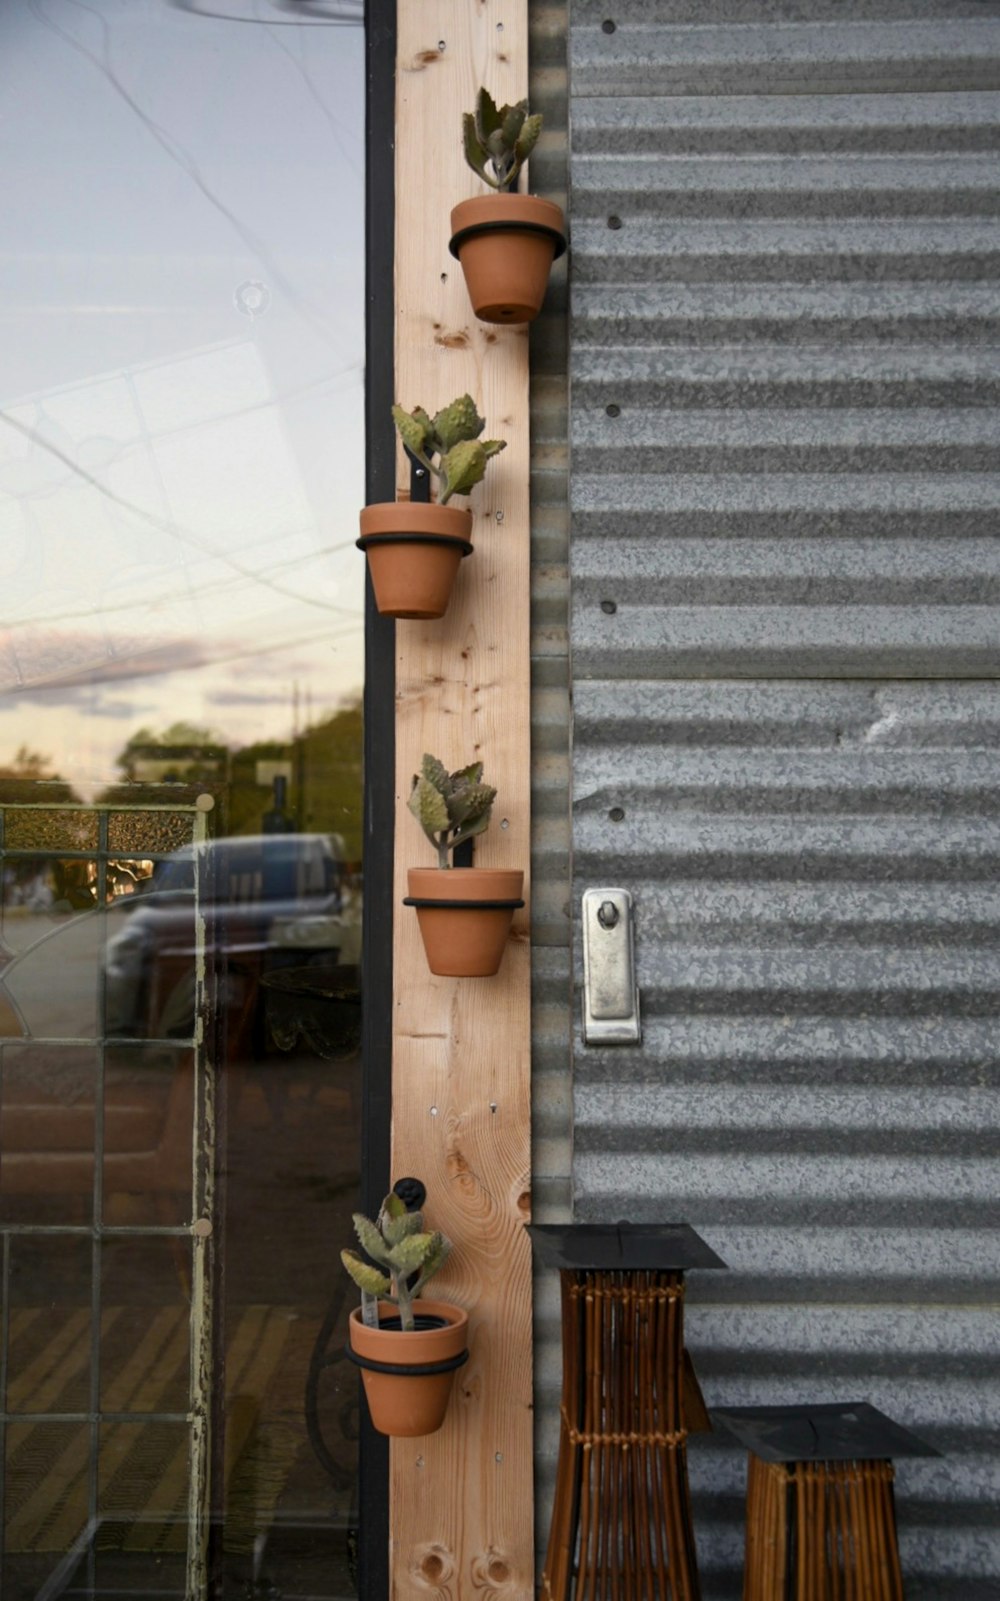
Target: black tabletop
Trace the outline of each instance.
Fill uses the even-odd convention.
[[[938,1456],[939,1452],[870,1404],[862,1402],[838,1404],[813,1404],[710,1409],[711,1419],[735,1436],[745,1447],[764,1461],[785,1463],[815,1460],[829,1461],[885,1459],[901,1456]]]
[[[689,1224],[636,1224],[624,1221],[616,1224],[527,1225],[538,1260],[547,1267],[585,1271],[684,1271],[701,1268],[721,1269],[727,1266]]]

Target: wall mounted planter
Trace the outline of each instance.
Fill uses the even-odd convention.
[[[361,536],[356,544],[366,552],[379,614],[405,619],[436,619],[444,616],[461,559],[471,553],[472,514],[468,509],[407,501],[374,504],[360,511]]]
[[[448,1303],[421,1299],[415,1303],[417,1328],[403,1332],[391,1306],[379,1306],[380,1327],[374,1330],[363,1323],[360,1308],[353,1308],[349,1321],[349,1355],[360,1370],[373,1425],[378,1432],[395,1437],[411,1437],[434,1433],[444,1422],[456,1370],[467,1361],[468,1316],[464,1310]]]
[[[522,906],[523,870],[488,868],[417,868],[408,870],[409,893],[403,904],[415,906],[430,971],[440,977],[483,977],[496,975],[502,961],[514,912]]]
[[[564,213],[554,202],[512,192],[479,196],[461,203],[452,210],[450,252],[461,262],[474,312],[482,322],[518,324],[532,321],[540,312],[553,260],[565,253]]]

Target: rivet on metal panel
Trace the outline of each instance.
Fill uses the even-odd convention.
[[[617,604],[614,600],[601,600],[601,611],[607,615],[614,615],[617,610]]]

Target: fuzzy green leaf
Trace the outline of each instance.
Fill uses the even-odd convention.
[[[432,1238],[433,1243],[425,1259],[414,1293],[419,1293],[426,1284],[443,1265],[451,1251],[451,1242],[439,1232],[435,1232]]]
[[[506,150],[512,153],[515,149],[517,141],[521,134],[528,112],[528,100],[523,100],[513,105],[504,107],[502,113],[502,131]]]
[[[423,454],[428,440],[428,430],[419,416],[408,413],[399,405],[393,405],[392,411],[393,418],[404,445],[417,456]]]
[[[458,787],[477,784],[482,780],[483,764],[480,760],[450,775],[451,787],[453,791]]]
[[[432,1246],[434,1237],[432,1233],[421,1233],[404,1239],[394,1246],[389,1254],[391,1267],[398,1274],[408,1275],[421,1269]]]
[[[433,421],[434,431],[444,454],[460,442],[474,440],[483,432],[485,421],[477,411],[471,395],[465,394],[437,413]]]
[[[450,821],[446,801],[436,788],[425,778],[421,777],[415,780],[408,802],[408,807],[433,845],[437,846],[437,834],[448,829]]]
[[[463,149],[466,162],[474,172],[488,184],[496,187],[487,170],[488,152],[478,133],[475,120],[472,114],[466,112],[463,116]]]
[[[403,1215],[398,1217],[386,1217],[382,1222],[382,1231],[386,1243],[390,1248],[398,1245],[400,1241],[423,1231],[423,1220],[420,1211],[409,1213],[404,1210]]]
[[[468,840],[486,831],[489,825],[491,814],[491,808],[475,819],[471,819],[463,823],[450,838],[449,848],[453,849]]]
[[[342,1263],[354,1282],[363,1292],[384,1298],[390,1295],[391,1285],[390,1280],[375,1268],[364,1262],[353,1250],[342,1250],[341,1255]]]
[[[442,477],[440,501],[443,505],[455,493],[467,495],[483,478],[488,458],[478,440],[469,440],[458,443],[442,457],[440,468]]]
[[[388,1266],[389,1252],[386,1243],[378,1227],[362,1214],[356,1212],[353,1216],[354,1228],[362,1248],[374,1261]]]
[[[539,113],[526,118],[515,144],[515,156],[519,168],[529,157],[537,142],[542,129],[543,119]]]
[[[506,441],[502,440],[481,440],[480,445],[487,459],[488,459],[499,453],[506,448]]]
[[[484,815],[488,817],[491,808],[496,796],[496,789],[487,784],[474,784],[456,792],[449,802],[448,810],[453,825],[466,827]]]
[[[474,123],[484,145],[493,132],[500,128],[502,121],[502,115],[485,86],[481,87],[478,93]]]
[[[432,755],[425,753],[421,763],[421,774],[436,789],[445,797],[450,794],[453,787],[453,780],[443,763]]]
[[[388,1193],[384,1199],[380,1210],[379,1221],[381,1226],[382,1218],[398,1219],[406,1215],[406,1206],[401,1197],[393,1190]]]

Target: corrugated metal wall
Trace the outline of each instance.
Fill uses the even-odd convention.
[[[640,1049],[575,1049],[574,1206],[579,1220],[690,1220],[732,1266],[690,1283],[689,1339],[709,1402],[870,1399],[944,1450],[942,1459],[897,1464],[906,1594],[922,1601],[1000,1597],[997,1167],[1000,872],[1000,581],[998,430],[1000,4],[975,0],[575,0],[571,15],[571,513],[574,904],[588,885],[619,882],[634,891],[646,1036]],[[701,1561],[710,1601],[740,1594],[744,1457],[715,1436],[692,1447]]]

